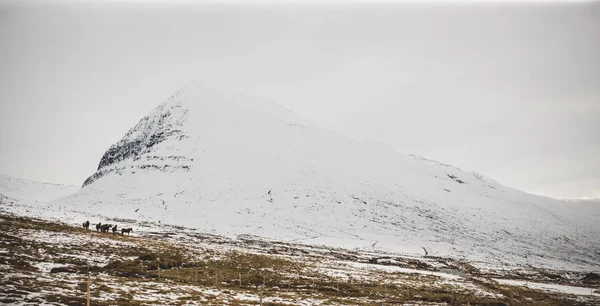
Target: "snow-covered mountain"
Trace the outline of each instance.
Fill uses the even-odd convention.
[[[74,193],[81,188],[79,186],[55,184],[28,180],[14,177],[0,173],[0,197],[4,196],[6,198],[17,200],[22,200],[34,202],[43,202],[57,199]]]
[[[103,155],[96,173],[89,177],[75,194],[48,204],[48,208],[184,226],[221,234],[246,234],[305,243],[421,254],[451,256],[491,265],[531,264],[535,266],[587,270],[600,266],[600,211],[598,205],[575,204],[529,194],[504,186],[482,175],[412,155],[401,154],[383,145],[357,141],[324,129],[271,101],[241,93],[213,90],[191,81],[146,116]]]

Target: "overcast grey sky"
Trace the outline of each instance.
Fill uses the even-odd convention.
[[[402,152],[413,153],[487,175],[508,186],[552,197],[600,197],[600,7],[598,2],[570,4],[431,4],[418,6],[404,3],[356,4],[340,1],[326,5],[253,3],[221,5],[167,5],[135,3],[124,5],[80,4],[66,2],[44,5],[30,1],[27,5],[0,1],[0,172],[29,179],[80,185],[96,168],[104,151],[161,101],[190,80],[238,89],[271,99],[328,128],[356,138],[371,138]]]

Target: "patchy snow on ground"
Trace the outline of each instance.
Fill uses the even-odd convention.
[[[476,283],[471,275],[465,277],[444,271],[453,271],[451,261],[415,256],[405,257],[388,253],[384,255],[372,251],[364,252],[270,241],[247,236],[234,239],[198,233],[194,230],[173,228],[169,226],[143,227],[132,237],[104,233],[54,224],[50,228],[38,220],[20,228],[18,222],[26,222],[0,215],[13,223],[4,223],[4,235],[0,240],[8,252],[0,252],[0,261],[10,259],[0,266],[3,273],[0,281],[6,286],[3,292],[11,292],[10,299],[23,301],[17,305],[47,304],[56,298],[81,297],[86,287],[87,271],[94,271],[90,277],[93,300],[111,304],[123,297],[143,303],[159,303],[165,305],[198,304],[251,304],[260,301],[292,305],[353,305],[401,298],[409,304],[420,305],[426,304],[411,300],[445,293],[448,300],[455,294],[463,301],[479,299],[506,301],[507,297],[495,288],[481,285],[490,281],[480,277]],[[236,276],[213,281],[214,270],[206,270],[206,265],[212,262],[228,263],[219,267],[228,267],[232,254],[252,255],[261,260],[283,260],[291,265],[291,270],[273,267],[260,269],[259,275],[276,275],[262,280],[262,285],[248,283],[243,286],[238,285]],[[156,278],[156,271],[146,271],[138,256],[152,250],[171,252],[175,249],[184,252],[188,261],[198,263],[190,269],[178,268],[161,270],[163,277]],[[115,263],[128,261],[132,263],[126,265],[144,274],[131,277],[115,274],[120,268]],[[194,271],[197,279],[199,272],[206,275],[204,281],[193,280]],[[549,286],[534,285],[531,289],[548,291]],[[584,301],[592,304],[600,299],[595,295]],[[54,267],[66,267],[65,271],[48,272]],[[434,270],[406,267],[411,265],[428,267]],[[507,285],[520,286],[520,282]],[[345,292],[361,295],[355,297]],[[60,306],[66,302],[54,302]],[[247,275],[241,272],[245,280]]]
[[[353,262],[344,263],[340,262],[340,264],[346,264],[346,265],[361,269],[373,270],[377,270],[391,272],[410,274],[430,275],[442,278],[453,279],[462,279],[462,277],[457,275],[437,272],[413,269],[409,269],[396,266],[386,265],[376,265],[363,263]]]
[[[593,296],[600,297],[600,293],[595,293],[593,288],[560,285],[554,284],[539,283],[519,280],[499,279],[492,279],[501,284],[509,285],[514,286],[520,286],[527,287],[533,289],[562,293],[574,295],[589,296]]]
[[[19,234],[25,240],[37,241],[67,246],[76,246],[84,244],[99,245],[107,247],[132,246],[136,245],[135,243],[124,241],[116,240],[104,237],[81,235],[74,235],[65,233],[42,230],[26,230],[28,229],[19,231]]]
[[[41,272],[48,273],[50,272],[52,268],[65,267],[71,266],[67,264],[66,264],[50,262],[38,262],[33,264],[34,267],[38,268]]]

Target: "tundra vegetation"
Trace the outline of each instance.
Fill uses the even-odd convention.
[[[1,213],[0,218],[0,303],[28,305],[50,304],[55,305],[85,305],[88,294],[92,305],[260,305],[378,305],[383,302],[393,302],[397,304],[450,305],[597,305],[600,301],[600,294],[594,292],[600,285],[598,274],[533,269],[526,271],[483,272],[465,262],[428,256],[420,258],[376,254],[339,249],[280,243],[245,236],[232,239],[187,231],[182,228],[166,227],[159,231],[150,227],[133,232],[130,236],[108,234],[85,228],[80,224],[62,224]],[[535,289],[527,286],[505,284],[493,279],[509,279],[542,284],[549,283],[589,290],[589,294]]]

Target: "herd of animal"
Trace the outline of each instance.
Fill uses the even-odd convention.
[[[96,226],[96,230],[99,231],[103,233],[107,233],[111,230],[113,234],[118,234],[117,225],[107,224],[103,224],[99,223],[94,226]],[[121,235],[124,235],[124,233],[130,234],[130,232],[133,232],[132,228],[122,228],[121,231]],[[83,223],[83,228],[89,229],[90,224],[89,220]]]

